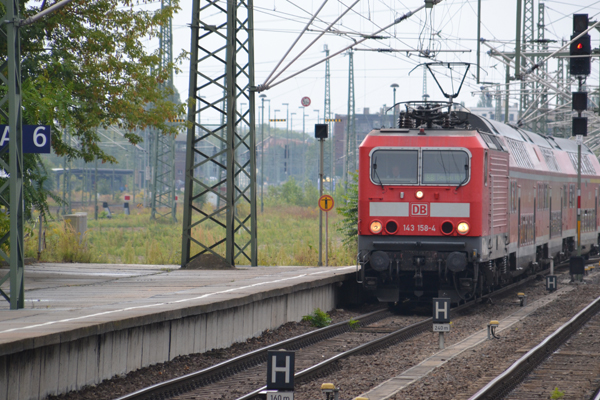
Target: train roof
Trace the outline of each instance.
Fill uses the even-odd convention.
[[[453,134],[464,135],[475,130],[479,133],[487,144],[493,148],[504,149],[495,136],[502,136],[508,145],[522,146],[519,142],[533,145],[542,151],[552,149],[569,153],[577,153],[577,143],[573,140],[543,135],[481,116],[473,113],[467,108],[458,104],[445,101],[409,101],[396,104],[396,106],[403,104],[406,109],[399,112],[398,128],[373,130],[370,135],[397,133],[404,131],[408,133],[411,129],[426,127],[431,134]],[[582,153],[596,156],[587,146],[582,145]]]
[[[481,132],[506,137],[516,141],[529,142],[534,144],[541,148],[554,149],[561,150],[573,153],[577,153],[577,143],[573,140],[562,138],[547,136],[488,119],[479,115],[469,113],[468,119],[471,126]],[[582,151],[592,155],[593,153],[588,147],[584,145]]]

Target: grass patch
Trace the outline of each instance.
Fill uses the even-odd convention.
[[[150,220],[150,209],[131,208],[131,215],[124,215],[120,209],[112,209],[113,217],[95,220],[92,207],[76,210],[72,212],[88,212],[88,229],[81,244],[77,241],[71,228],[62,222],[50,222],[46,227],[46,248],[41,255],[41,261],[56,262],[84,262],[164,265],[181,263],[181,251],[183,207],[178,206],[177,223],[166,220]],[[257,212],[258,226],[258,265],[271,266],[316,266],[318,262],[319,212],[318,207],[288,206],[265,206],[265,212]],[[329,212],[329,266],[353,265],[355,255],[342,244],[343,238],[334,225],[342,219],[336,212]],[[224,238],[224,229],[216,223],[202,223],[193,228],[192,237],[204,244],[212,244]],[[37,257],[37,227],[27,237],[25,249],[28,257]],[[249,261],[243,257],[237,257],[236,265],[250,265]],[[249,239],[249,234],[240,231],[236,234],[241,240]],[[224,255],[225,244],[215,247],[217,253]],[[192,244],[192,255],[200,250],[199,245]],[[211,211],[209,204],[204,204],[205,210]],[[248,210],[240,209],[239,214],[246,214]]]

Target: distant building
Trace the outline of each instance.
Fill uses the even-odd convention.
[[[387,115],[383,114],[383,109],[379,113],[371,114],[369,108],[364,108],[362,113],[356,113],[355,118],[356,136],[357,142],[354,147],[356,150],[354,154],[357,158],[358,151],[358,147],[370,131],[374,129],[379,129],[383,127],[391,127],[394,125],[393,120],[393,114]],[[341,119],[341,122],[335,122],[333,129],[333,136],[335,151],[335,176],[343,176],[346,147],[346,139],[348,115],[336,114],[334,119]]]
[[[494,107],[468,107],[471,113],[482,116],[489,119],[494,120],[501,122],[505,122],[505,110],[502,106],[502,114],[499,116],[496,115]],[[513,104],[513,106],[509,107],[508,124],[516,124],[518,121],[519,112],[517,104]]]

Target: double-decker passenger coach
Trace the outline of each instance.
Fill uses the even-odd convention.
[[[540,270],[553,256],[555,260],[564,260],[576,251],[577,197],[577,144],[571,140],[543,136],[481,117],[446,102],[409,102],[400,114],[397,128],[372,130],[367,136],[359,149],[359,261],[361,265],[360,279],[365,289],[375,294],[380,301],[394,303],[410,300],[429,300],[433,297],[450,297],[454,303],[473,298],[510,282],[520,275]],[[592,152],[582,145],[581,233],[582,254],[586,256],[598,248],[598,206],[600,165]]]

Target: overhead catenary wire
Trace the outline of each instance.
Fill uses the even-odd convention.
[[[289,76],[275,83],[272,83],[266,86],[262,85],[258,86],[258,92],[263,91],[273,87],[282,83],[328,60],[342,53],[367,40],[367,38],[363,38],[350,45],[319,61]],[[373,35],[377,35],[387,29],[407,19],[411,16],[425,7],[425,4],[412,11],[410,11],[379,30],[373,33]],[[443,0],[433,0],[434,5],[439,3]]]
[[[299,36],[282,59],[279,64],[278,64],[262,86],[264,87],[268,87],[270,83],[281,75],[286,70],[319,39],[338,21],[353,7],[361,0],[357,0],[350,6],[341,14],[320,34],[302,51],[285,67],[276,75],[271,79],[270,79],[273,74],[298,41],[305,32],[306,28],[301,32]],[[325,4],[323,2],[323,7]],[[309,24],[313,21],[311,20]]]

